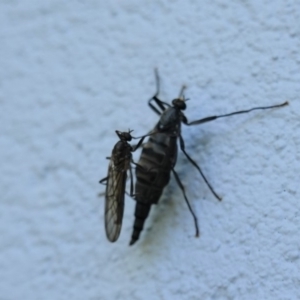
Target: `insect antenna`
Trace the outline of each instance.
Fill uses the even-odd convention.
[[[184,84],[181,88],[178,98],[184,100],[182,101],[186,101],[185,97],[184,96],[184,92],[186,88],[186,87]]]

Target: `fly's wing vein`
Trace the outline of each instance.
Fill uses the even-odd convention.
[[[120,234],[122,223],[124,208],[124,199],[126,180],[127,175],[126,170],[121,170],[117,168],[111,159],[108,172],[108,177],[106,189],[105,204],[105,226],[107,238],[112,242],[115,242],[118,238]]]

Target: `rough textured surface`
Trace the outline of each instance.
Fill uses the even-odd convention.
[[[208,2],[194,1],[115,1],[114,5],[103,1],[32,1],[2,0],[0,6],[0,164],[1,168],[0,251],[0,300],[118,299],[300,299],[299,183],[300,157],[299,117],[300,105],[300,1],[232,1],[230,5],[218,0]],[[168,101],[177,96],[182,83],[189,85],[186,95],[190,99],[186,113],[190,120],[259,105],[270,105],[289,100],[289,107],[224,119],[200,126],[183,129],[187,150],[200,164],[211,183],[223,197],[223,203],[216,201],[194,168],[180,154],[177,170],[188,191],[188,196],[199,218],[201,233],[200,239],[194,238],[193,222],[179,189],[173,181],[158,206],[153,210],[141,239],[134,247],[128,247],[133,221],[134,201],[127,197],[123,229],[118,243],[110,244],[105,238],[103,220],[103,199],[96,195],[105,189],[97,181],[106,175],[108,163],[106,159],[117,139],[114,130],[134,129],[137,136],[145,133],[156,123],[157,117],[147,106],[147,101],[155,91],[153,67],[159,67],[162,83],[161,98]]]

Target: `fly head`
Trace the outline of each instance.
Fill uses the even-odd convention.
[[[127,132],[121,132],[117,130],[116,129],[116,133],[120,139],[122,141],[126,142],[131,141],[132,138],[131,133],[134,130],[130,130]]]
[[[175,109],[181,110],[185,110],[186,108],[186,102],[185,104],[186,100],[183,98],[184,99],[180,98],[175,98],[177,99],[172,100],[172,104]]]

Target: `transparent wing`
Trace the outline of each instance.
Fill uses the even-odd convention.
[[[127,174],[126,170],[119,170],[114,164],[112,159],[109,165],[107,182],[105,200],[105,225],[106,235],[109,241],[114,242],[118,239],[121,230],[124,208],[124,198],[126,182]]]

